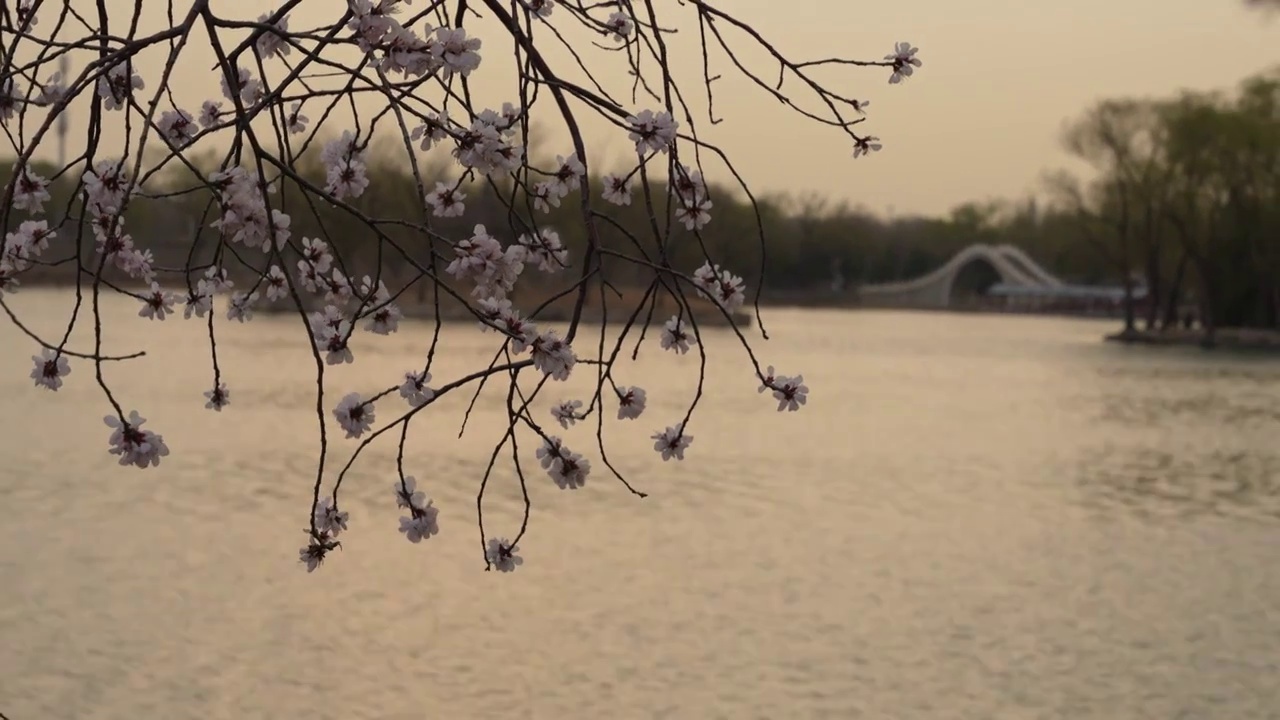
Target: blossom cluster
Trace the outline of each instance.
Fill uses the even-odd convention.
[[[562,387],[585,364],[594,376],[594,395],[552,402],[548,413],[567,435],[595,412],[626,423],[645,417],[649,396],[640,386],[616,384],[625,371],[615,352],[575,349],[580,312],[567,329],[553,329],[522,291],[561,281],[582,310],[591,280],[612,288],[594,223],[616,222],[603,208],[644,204],[657,237],[658,256],[612,257],[651,272],[650,298],[664,293],[678,308],[638,326],[640,306],[620,333],[646,339],[650,321],[668,362],[707,352],[689,294],[707,302],[749,352],[753,373],[783,413],[806,405],[809,389],[803,378],[761,369],[735,319],[747,303],[747,280],[708,254],[686,267],[668,261],[673,239],[701,248],[701,231],[714,221],[713,187],[704,177],[699,139],[670,68],[644,87],[656,101],[650,108],[620,105],[597,83],[598,93],[558,80],[533,38],[535,23],[573,23],[607,42],[596,46],[626,59],[638,83],[648,83],[639,61],[662,25],[618,3],[565,7],[553,0],[516,0],[509,8],[489,7],[509,30],[492,57],[505,57],[514,41],[518,94],[495,110],[473,101],[468,80],[480,70],[485,45],[460,23],[475,7],[439,2],[418,13],[411,0],[349,0],[331,25],[291,31],[288,5],[258,15],[255,22],[219,17],[220,8],[200,3],[167,31],[149,37],[90,28],[78,39],[66,7],[22,0],[5,20],[18,45],[44,47],[35,65],[19,67],[11,48],[0,70],[0,123],[25,145],[3,191],[0,298],[18,291],[22,274],[51,260],[58,243],[78,249],[81,228],[93,238],[79,272],[91,279],[92,321],[100,338],[99,295],[110,289],[134,298],[138,317],[159,323],[177,314],[206,323],[213,377],[199,399],[207,410],[234,415],[232,387],[218,363],[216,319],[238,324],[290,305],[306,320],[295,328],[315,357],[317,393],[328,394],[326,369],[355,364],[363,333],[385,337],[407,326],[405,292],[421,281],[464,302],[480,331],[497,337],[497,361],[450,382],[432,381],[438,331],[432,335],[425,362],[369,391],[337,391],[321,420],[342,430],[334,442],[355,441],[352,459],[386,430],[407,425],[447,392],[509,378],[508,438],[526,430],[538,438],[534,456],[557,489],[582,490],[593,467],[583,444],[548,433],[531,412],[546,387]],[[120,405],[101,372],[71,375],[73,366],[121,360],[38,337],[30,377],[35,387],[52,392],[93,375],[110,404],[108,450],[122,466],[156,467],[171,449],[139,413]],[[198,188],[181,190],[208,201],[185,267],[162,267],[129,210],[165,195],[152,177],[167,162],[195,172]],[[422,219],[378,217],[373,209],[383,188],[372,186],[373,140],[390,125],[401,137]],[[28,113],[61,114],[77,98],[93,104],[92,142],[83,157],[53,172],[31,158],[52,123],[27,119]],[[337,504],[346,469],[329,479],[322,452],[301,564],[315,571],[347,531],[350,515]],[[590,180],[588,152],[567,95],[614,121],[629,156],[626,167]],[[217,84],[198,105],[179,106],[170,73],[187,42],[214,34]],[[401,467],[393,484],[404,538],[416,544],[439,534],[438,510]],[[694,440],[696,399],[648,431],[661,461],[683,461]],[[546,162],[530,157],[528,142],[541,92],[574,142]],[[485,565],[507,573],[523,565],[519,548],[527,521],[512,539],[483,531]],[[52,48],[86,46],[91,39],[98,55],[83,75],[40,72]],[[900,42],[879,64],[898,85],[923,65],[911,43]],[[847,132],[855,158],[882,149],[878,137],[857,134],[833,106],[830,124]],[[580,227],[541,223],[575,193],[583,193]],[[307,230],[320,211],[341,213],[362,227],[356,233]],[[124,145],[97,142],[101,122],[117,122],[126,132]],[[418,271],[416,279],[385,273],[384,250]],[[434,152],[449,162],[448,172],[423,173],[417,154]],[[483,202],[499,197],[510,223],[497,228]],[[654,209],[654,182],[668,184],[669,217]],[[194,157],[207,149],[218,151],[219,167],[196,171]],[[784,72],[803,75],[809,63],[793,63],[765,44]],[[375,92],[380,112],[361,116],[355,98]],[[362,53],[359,66],[327,57],[331,48]],[[391,238],[389,227],[413,229],[419,248]],[[871,103],[824,95],[862,116]],[[596,433],[601,465],[639,496],[604,457],[603,439]],[[71,189],[67,208],[50,214],[60,187]],[[301,170],[318,147],[319,180]],[[472,229],[449,238],[438,229],[453,221]],[[168,57],[162,69],[147,61],[158,50]],[[521,373],[539,380],[531,391],[519,384]],[[342,84],[323,85],[335,71]],[[212,253],[200,244],[214,236]]]

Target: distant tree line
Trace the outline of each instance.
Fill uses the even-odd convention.
[[[1097,171],[1086,180],[1062,172],[1050,176],[1051,200],[982,201],[962,204],[943,217],[906,216],[886,219],[863,207],[811,195],[772,194],[751,200],[732,187],[712,187],[712,223],[667,249],[676,269],[691,271],[703,262],[700,242],[755,287],[765,262],[764,301],[835,305],[856,303],[858,285],[909,279],[931,271],[973,242],[1017,245],[1062,279],[1083,284],[1122,284],[1134,290],[1145,281],[1150,301],[1126,303],[1126,327],[1161,327],[1177,321],[1178,308],[1194,303],[1208,333],[1221,326],[1276,327],[1280,320],[1280,75],[1272,73],[1249,78],[1236,93],[1187,93],[1171,99],[1102,101],[1074,121],[1064,136],[1065,147]],[[158,267],[182,267],[191,251],[201,263],[234,249],[219,242],[208,193],[184,193],[193,186],[190,168],[171,163],[146,183],[146,195],[129,205],[125,227],[155,252]],[[461,217],[429,218],[432,228],[448,237],[463,237],[478,223],[508,242],[532,224],[555,229],[576,258],[587,244],[576,192],[545,213],[526,206],[514,218],[498,197],[512,197],[511,185],[476,179],[463,184],[467,209]],[[310,201],[288,183],[273,200],[293,216],[293,237],[322,237],[340,250],[350,276],[371,275],[379,268],[392,292],[412,278],[414,264],[380,251],[364,223],[339,210]],[[411,170],[374,146],[369,153],[372,192],[353,202],[420,265],[430,265],[430,244],[415,226],[425,222]],[[640,193],[621,209],[598,200],[599,210],[614,219],[599,222],[606,249],[635,256],[637,243],[652,250],[652,237],[626,235],[620,228],[646,228],[652,221],[680,229],[663,185],[656,185],[651,207]],[[73,218],[61,228],[51,257],[75,258],[75,246],[87,267],[95,251],[91,233]],[[54,222],[78,181],[67,172],[51,185]],[[610,284],[625,289],[635,265],[603,259]],[[316,186],[325,185],[317,150],[297,170]],[[74,277],[74,263],[44,269],[43,280],[66,282]],[[439,167],[425,169],[421,180],[428,191],[447,178]],[[208,156],[195,164],[203,175],[216,170],[220,159]],[[756,233],[757,213],[765,227],[764,259]],[[595,178],[592,193],[599,199],[604,185]],[[449,258],[437,259],[440,276]],[[241,257],[258,267],[262,258]],[[36,168],[48,177],[53,168]]]
[[[1171,99],[1103,101],[1073,123],[1064,136],[1066,147],[1098,172],[1087,182],[1061,172],[1052,181],[1060,205],[1074,213],[1081,236],[1131,289],[1131,278],[1144,278],[1152,301],[1144,304],[1144,317],[1137,317],[1133,301],[1127,302],[1126,329],[1133,332],[1140,320],[1148,328],[1170,325],[1179,303],[1194,297],[1209,342],[1218,326],[1280,328],[1280,71],[1247,78],[1235,93],[1187,92]]]

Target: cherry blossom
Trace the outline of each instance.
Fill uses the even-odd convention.
[[[523,558],[517,554],[519,550],[518,546],[512,544],[505,538],[490,538],[486,550],[486,559],[494,567],[501,572],[512,572],[519,566],[523,564]]]
[[[742,278],[734,275],[726,270],[722,270],[719,265],[714,265],[708,261],[703,264],[693,275],[694,283],[698,287],[700,296],[711,300],[729,311],[734,311],[741,308],[745,301],[745,292]]]
[[[853,155],[854,158],[880,151],[882,147],[878,137],[870,136],[856,139]]]
[[[430,373],[415,371],[405,372],[403,383],[399,386],[399,394],[413,407],[419,407],[426,404],[434,398],[434,391],[426,385],[432,380]]]
[[[229,299],[227,316],[228,320],[238,321],[242,323],[246,322],[252,318],[252,314],[253,304],[259,299],[259,292],[234,292]]]
[[[444,183],[437,183],[436,188],[425,196],[425,200],[433,209],[433,214],[437,217],[460,217],[465,211],[466,207],[464,202],[466,195],[454,186]]]
[[[684,354],[688,352],[693,341],[692,337],[686,330],[680,316],[672,316],[664,325],[660,340],[661,348],[669,350],[673,350],[679,354]]]
[[[311,121],[308,117],[302,114],[302,103],[299,101],[293,103],[287,116],[287,129],[290,134],[300,134],[306,132],[307,123]]]
[[[334,409],[333,413],[339,424],[346,432],[346,438],[358,438],[365,432],[370,430],[375,419],[375,414],[373,405],[363,399],[359,393],[350,393],[343,398]]]
[[[623,12],[619,11],[611,14],[605,24],[616,40],[623,41],[630,37],[634,29],[634,22]]]
[[[664,431],[656,433],[651,436],[655,441],[654,450],[660,453],[663,461],[668,461],[674,458],[678,460],[684,460],[684,451],[691,443],[694,437],[684,432],[684,422],[668,427]]]
[[[555,231],[548,228],[542,228],[536,236],[528,234],[521,235],[518,241],[519,246],[524,249],[525,261],[536,265],[539,270],[546,273],[555,273],[567,265],[568,251],[563,245],[559,235]]]
[[[604,186],[603,197],[607,202],[619,206],[629,206],[631,202],[631,189],[630,184],[627,178],[610,174],[603,177],[602,180]]]
[[[205,407],[219,412],[230,403],[229,392],[225,383],[218,383],[214,388],[203,393],[207,401]]]
[[[584,487],[586,479],[590,472],[590,463],[583,456],[568,449],[558,437],[548,436],[536,453],[541,465],[560,489],[578,489]]]
[[[145,469],[150,466],[158,466],[161,458],[169,455],[169,449],[161,436],[149,430],[140,429],[146,421],[136,410],[131,411],[127,420],[114,416],[104,416],[104,423],[113,430],[109,440],[110,454],[119,456],[119,464],[123,466],[132,465]]]
[[[66,356],[57,351],[45,348],[40,356],[32,356],[35,366],[31,373],[31,378],[35,381],[35,385],[47,388],[52,391],[57,391],[63,384],[62,378],[68,375],[71,370]]]
[[[317,504],[313,514],[315,527],[319,533],[332,537],[337,537],[341,532],[346,530],[348,525],[349,513],[338,509],[331,498],[325,497]]]
[[[794,377],[780,376],[772,379],[770,386],[773,391],[773,397],[779,402],[778,411],[797,411],[801,406],[806,404],[809,389],[804,383],[802,374]]]
[[[34,215],[42,213],[44,203],[50,200],[51,196],[48,191],[48,180],[26,168],[22,168],[17,174],[17,181],[14,188],[13,203],[13,208],[26,211]]]
[[[270,31],[263,32],[259,37],[255,45],[255,50],[260,58],[266,59],[275,56],[286,56],[290,54],[292,48],[283,40],[282,33],[288,33],[288,19],[286,15],[274,23],[267,23],[270,18],[270,14],[263,14],[258,19],[258,23],[269,24],[274,30],[278,30],[281,34]]]
[[[560,402],[551,409],[551,414],[563,428],[567,428],[574,424],[578,420],[583,418],[581,411],[583,404],[581,400],[573,400]]]
[[[576,356],[571,347],[559,337],[554,330],[547,330],[538,334],[532,341],[530,345],[534,366],[555,380],[563,381],[567,379],[577,360]]]
[[[112,66],[105,75],[99,76],[97,83],[97,93],[103,100],[103,109],[110,111],[123,109],[131,99],[133,91],[144,89],[145,85],[142,79],[132,68],[131,63],[126,61]]]
[[[637,419],[643,412],[646,405],[646,393],[641,387],[617,387],[617,393],[619,401],[619,406],[617,416],[619,420],[628,419]]]
[[[401,517],[399,530],[411,542],[416,544],[439,533],[438,518],[438,510],[423,492],[416,490],[416,479],[411,476],[406,476],[393,484],[398,507],[408,509],[410,515]]]
[[[894,52],[885,56],[884,59],[892,62],[893,72],[889,80],[890,84],[897,84],[906,78],[912,76],[914,68],[922,66],[922,62],[915,56],[919,49],[906,42],[898,42],[895,46]]]
[[[189,144],[195,139],[198,130],[195,118],[189,113],[183,110],[168,110],[163,113],[157,123],[157,127],[162,135],[172,146],[180,148]]]
[[[643,155],[648,150],[659,152],[667,152],[668,148],[674,143],[679,123],[668,113],[664,111],[656,113],[647,109],[639,112],[633,116],[628,116],[627,121],[630,126],[629,138],[635,143],[637,153]]]
[[[149,293],[143,297],[143,306],[138,313],[140,317],[162,321],[173,312],[174,298],[172,294],[162,290],[157,284],[152,282]]]

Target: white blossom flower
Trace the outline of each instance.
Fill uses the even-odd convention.
[[[578,489],[584,487],[586,479],[590,472],[590,463],[581,454],[570,451],[557,436],[545,437],[543,444],[536,453],[542,466],[560,489]]]
[[[438,511],[429,500],[427,506],[410,516],[400,518],[400,526],[399,531],[405,534],[406,539],[416,544],[423,540],[439,533],[437,520]]]
[[[555,4],[554,0],[524,0],[524,4],[529,10],[537,16],[544,19],[550,17],[554,8]]]
[[[310,317],[317,352],[324,352],[326,364],[335,365],[354,362],[353,354],[348,344],[351,331],[351,321],[341,316],[336,306],[328,305],[323,313],[313,313]]]
[[[527,234],[521,235],[517,242],[520,247],[524,249],[525,261],[536,265],[540,271],[547,273],[554,273],[567,266],[568,251],[563,245],[559,235],[553,230],[549,228],[542,228],[536,236]]]
[[[338,546],[337,542],[329,539],[327,535],[323,535],[319,538],[312,536],[308,545],[299,550],[299,562],[305,565],[308,572],[312,572],[322,564],[327,554]]]
[[[42,386],[52,391],[57,391],[64,384],[62,379],[71,372],[67,357],[59,352],[44,347],[40,356],[32,356],[34,367],[31,373],[31,377],[35,382],[35,386]]]
[[[291,106],[290,111],[286,117],[287,123],[287,129],[290,134],[300,134],[306,131],[306,126],[310,119],[301,113],[302,105],[301,101],[296,101]]]
[[[97,162],[82,178],[90,203],[97,206],[102,215],[107,215],[107,209],[114,215],[116,209],[121,207],[130,190],[130,182],[123,159],[117,160],[104,159]]]
[[[903,79],[912,76],[915,67],[921,67],[922,63],[915,55],[919,50],[908,42],[897,42],[893,53],[886,55],[884,59],[892,62],[893,72],[889,80],[890,84],[899,84]]]
[[[162,291],[158,285],[153,282],[150,287],[149,293],[143,296],[143,306],[139,312],[139,316],[150,319],[163,321],[167,315],[172,313],[175,299],[172,294]]]
[[[34,215],[42,214],[44,203],[50,200],[51,196],[48,190],[48,180],[24,167],[18,172],[14,190],[12,208],[19,210],[24,210]]]
[[[282,57],[290,54],[291,48],[284,39],[283,35],[270,31],[264,31],[255,42],[255,50],[260,58],[265,59],[278,55]],[[288,19],[286,15],[274,23],[266,23],[270,18],[270,14],[263,14],[258,19],[258,23],[267,24],[272,28],[283,33],[287,33]]]
[[[501,572],[511,572],[524,563],[522,557],[517,554],[519,550],[518,546],[510,544],[506,538],[490,538],[487,545],[486,558],[491,565]]]
[[[319,273],[328,272],[332,266],[332,256],[326,243],[322,239],[302,238],[302,252],[305,262],[309,263]]]
[[[512,352],[519,354],[525,351],[537,336],[537,328],[535,323],[521,317],[518,311],[513,309],[509,300],[494,298],[487,298],[478,303],[481,316],[493,322],[510,340]],[[489,325],[481,324],[481,329],[485,331],[489,329]]]
[[[619,206],[629,206],[631,202],[631,188],[628,179],[623,176],[619,176],[608,174],[603,177],[602,181],[604,186],[603,195],[604,200],[612,204]]]
[[[855,139],[855,148],[853,154],[854,158],[880,151],[882,147],[878,137],[872,136],[868,136]]]
[[[114,430],[109,440],[111,447],[109,453],[120,456],[119,465],[134,465],[140,468],[151,466],[158,466],[161,458],[169,455],[169,449],[160,435],[148,430],[142,430],[141,426],[146,422],[136,411],[131,411],[127,420],[112,416],[104,416],[104,423]]]
[[[731,312],[741,308],[745,301],[745,293],[743,279],[707,261],[693,275],[694,283],[698,288],[700,297],[708,298]]]
[[[321,159],[326,169],[326,191],[336,199],[357,198],[361,196],[369,183],[363,149],[354,135],[349,131],[345,131],[341,137],[326,144],[321,155]]]
[[[393,333],[398,329],[398,323],[403,317],[403,313],[392,301],[391,295],[383,282],[379,280],[375,289],[373,279],[368,276],[364,276],[361,281],[358,297],[367,308],[362,316],[366,319],[365,330],[376,334],[385,335]]]
[[[586,168],[574,152],[567,157],[560,156],[556,157],[557,169],[549,181],[551,190],[561,197],[566,196],[577,188],[580,178],[586,174]]]
[[[758,393],[763,393],[771,387],[775,383],[776,373],[775,367],[771,365],[765,370],[761,385],[758,388]]]
[[[350,393],[343,398],[335,408],[333,412],[339,423],[346,432],[346,438],[357,438],[370,429],[375,419],[375,414],[373,405],[364,401],[359,393]]]
[[[636,419],[642,414],[646,406],[646,393],[641,387],[627,387],[617,388],[619,403],[617,419]]]
[[[287,297],[289,293],[288,280],[286,276],[279,266],[272,265],[264,277],[266,285],[266,295],[269,301],[275,302],[282,300]]]
[[[465,211],[464,199],[468,196],[456,187],[442,182],[438,182],[435,189],[427,194],[425,200],[433,209],[433,215],[437,217],[460,217]]]
[[[192,115],[182,109],[165,111],[156,123],[162,137],[176,148],[181,148],[191,143],[195,138],[198,132],[196,122]]]
[[[668,148],[674,143],[679,124],[667,111],[654,112],[646,109],[639,112],[635,115],[626,118],[630,127],[629,138],[635,143],[637,153],[643,155],[648,149],[657,152],[667,152]]]
[[[445,140],[449,135],[447,129],[449,125],[448,112],[442,112],[437,115],[429,115],[425,123],[416,127],[411,134],[411,140],[420,141],[420,147],[424,152],[430,150],[435,143]]]
[[[533,189],[529,193],[536,210],[546,213],[550,211],[552,207],[559,207],[561,196],[556,193],[555,184],[550,181],[540,181],[534,185]]]
[[[573,400],[571,401],[563,401],[552,407],[551,414],[563,428],[568,428],[578,420],[584,418],[580,411],[584,403],[580,400]]]
[[[122,109],[128,104],[134,90],[144,89],[145,85],[140,76],[132,71],[132,63],[127,60],[113,66],[104,74],[98,77],[96,86],[98,96],[103,99],[103,109],[110,111]]]
[[[55,72],[40,88],[40,100],[49,105],[53,105],[63,101],[66,96],[67,88],[63,81],[61,72]]]
[[[809,389],[804,383],[802,374],[794,377],[782,376],[775,378],[771,386],[773,397],[779,402],[778,411],[797,411],[801,406],[806,404]]]
[[[692,336],[685,330],[684,325],[679,316],[672,316],[664,325],[660,340],[661,348],[669,350],[673,349],[679,354],[684,354],[688,352],[693,341]]]
[[[634,30],[634,23],[630,17],[623,12],[618,11],[611,14],[605,24],[615,40],[624,41],[630,36]]]
[[[205,100],[202,104],[199,120],[201,126],[207,130],[218,124],[222,114],[221,108],[222,103],[211,100]]]
[[[550,375],[552,379],[562,381],[568,378],[577,358],[571,347],[564,340],[560,339],[554,330],[546,330],[537,335],[530,344],[534,366],[545,374]]]
[[[351,282],[342,271],[334,267],[329,274],[320,279],[324,287],[324,293],[326,302],[337,305],[341,305],[353,299],[355,292]]]
[[[475,284],[474,295],[478,297],[505,297],[512,289],[524,267],[524,250],[518,245],[504,250],[499,242],[487,233],[484,225],[475,225],[472,237],[458,241],[454,246],[456,258],[446,267],[446,272],[460,280],[471,279]]]
[[[212,308],[213,290],[207,280],[201,279],[193,289],[189,290],[184,307],[184,319],[190,319],[193,315],[203,318]]]
[[[411,407],[420,407],[434,398],[434,390],[427,386],[431,379],[430,373],[413,371],[407,371],[404,376],[404,381],[399,388],[399,395],[406,400]]]
[[[228,306],[227,316],[228,320],[234,320],[242,323],[246,322],[252,318],[252,310],[253,304],[259,299],[259,293],[255,291],[251,293],[243,292],[236,292],[231,295]]]
[[[436,41],[432,46],[433,55],[443,66],[443,74],[447,80],[450,73],[457,73],[466,77],[480,65],[481,59],[478,52],[483,42],[478,38],[468,37],[465,29],[441,27],[436,30]]]
[[[206,400],[206,409],[211,409],[220,412],[223,408],[229,404],[229,391],[224,383],[218,383],[214,388],[204,393]]]
[[[393,487],[397,500],[397,508],[425,507],[427,501],[424,493],[416,490],[416,479],[412,476],[406,476],[402,479],[393,483]]]
[[[348,526],[349,513],[345,511],[340,511],[329,496],[320,500],[313,512],[315,525],[317,532],[330,537],[337,537],[341,532],[346,530]]]
[[[216,293],[229,291],[234,286],[234,282],[230,280],[228,271],[224,267],[212,265],[205,271],[205,278],[208,282],[208,286],[211,292]]]
[[[684,450],[689,447],[693,439],[691,435],[684,433],[684,423],[682,422],[674,426],[668,427],[663,431],[650,436],[655,440],[654,449],[661,454],[663,461],[667,461],[673,458],[680,460],[684,460]]]
[[[691,231],[700,229],[709,223],[711,218],[709,211],[713,203],[707,198],[703,198],[694,203],[682,203],[676,210],[676,219],[682,223],[686,229]]]
[[[422,540],[438,534],[438,509],[434,507],[432,501],[427,499],[424,493],[416,490],[416,482],[414,477],[407,476],[393,484],[398,507],[409,509],[410,515],[400,517],[400,532],[404,534],[409,541],[417,544]]]

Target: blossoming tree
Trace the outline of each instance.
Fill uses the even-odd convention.
[[[163,322],[181,305],[183,318],[208,326],[211,382],[203,392],[206,409],[235,411],[218,362],[218,321],[250,321],[256,304],[285,303],[301,317],[296,336],[314,358],[320,448],[301,562],[310,572],[320,565],[349,527],[338,490],[360,452],[381,436],[399,437],[401,459],[410,423],[444,394],[505,381],[507,428],[479,482],[478,518],[485,569],[514,570],[529,517],[528,492],[519,530],[502,535],[485,527],[480,501],[498,455],[521,435],[534,438],[539,466],[561,490],[581,489],[593,471],[592,459],[567,445],[544,418],[566,428],[590,418],[637,424],[645,417],[646,390],[625,384],[623,341],[644,342],[651,325],[661,352],[703,354],[697,303],[729,322],[760,385],[784,412],[806,404],[804,379],[762,368],[736,315],[748,301],[743,279],[702,246],[700,230],[715,220],[702,159],[714,156],[742,183],[725,154],[698,134],[697,122],[714,118],[712,58],[720,58],[797,115],[847,136],[854,158],[881,149],[878,138],[858,132],[869,103],[829,89],[812,76],[816,68],[838,66],[878,67],[896,84],[921,65],[911,44],[899,43],[882,60],[793,60],[715,1],[689,0],[666,7],[648,0],[358,0],[307,3],[305,18],[328,12],[324,22],[299,28],[302,0],[290,0],[261,16],[229,17],[210,0],[138,0],[130,17],[108,17],[107,0],[21,2],[0,4],[0,118],[16,161],[0,203],[5,233],[0,248],[0,305],[37,351],[31,376],[36,386],[56,392],[79,365],[92,369],[108,406],[109,450],[123,466],[156,467],[170,452],[163,437],[104,380],[102,365],[141,356],[105,356],[99,300],[110,291],[135,299],[144,318]],[[337,391],[342,399],[326,405],[326,367],[355,362],[366,334],[396,333],[406,290],[424,284],[435,303],[435,329],[423,346],[424,362],[371,393]],[[126,209],[139,198],[154,197],[157,172],[184,165],[201,181],[181,192],[206,197],[209,212],[184,267],[161,267],[125,225]],[[73,311],[62,338],[36,334],[5,302],[29,269],[72,263],[93,312]],[[366,241],[414,272],[408,280],[389,287],[381,269],[357,278],[333,241],[291,233],[292,220],[321,206],[359,223]],[[366,154],[375,135],[396,138],[401,162],[411,170],[421,213],[413,218],[372,217],[355,202],[371,190]],[[610,285],[604,258],[643,271],[648,285],[606,345],[576,347],[589,293]],[[431,364],[439,351],[442,295],[463,304],[479,329],[493,335],[494,359],[459,377],[434,378]],[[399,530],[414,544],[438,534],[438,510],[400,461],[390,487],[403,514]],[[467,183],[504,183],[507,224],[451,237],[439,232],[439,222],[468,215]],[[605,175],[593,194],[583,116],[605,124],[635,146],[628,171]],[[211,53],[222,94],[185,108],[175,99],[173,69],[191,48]],[[559,282],[558,296],[573,298],[572,315],[561,333],[541,322],[542,307],[516,307],[512,292],[531,272]],[[84,153],[46,177],[36,169],[36,151],[75,108],[87,139]],[[654,449],[661,460],[683,460],[692,442],[701,383],[682,415],[650,423]],[[542,217],[572,196],[588,241],[576,258]],[[607,53],[632,86],[629,99],[610,94],[574,48],[579,43]],[[564,129],[570,145],[551,163],[538,163],[526,150],[535,119]],[[474,102],[470,84],[493,63],[510,79],[510,101],[495,109]],[[666,41],[677,27],[697,29],[702,63],[682,81]],[[595,379],[591,396],[537,407],[544,390],[586,367]],[[53,178],[75,178],[70,206],[60,221],[45,213]],[[58,234],[89,235],[97,252],[54,258],[48,250]],[[427,259],[409,252],[385,230],[390,222],[411,228],[431,248]],[[678,268],[666,252],[675,239],[703,247],[701,267]],[[356,445],[347,463],[334,467],[328,429],[334,421]],[[647,207],[647,227],[624,227],[609,211],[634,201]],[[297,169],[312,145],[322,145],[323,186]],[[768,59],[770,79],[741,59],[731,33]],[[606,224],[627,235],[632,252],[608,248],[598,240]],[[422,164],[428,156],[451,157],[453,176],[429,176]],[[70,348],[73,327],[89,322],[95,331],[93,348]],[[642,498],[607,459],[601,433],[593,453],[614,479]],[[702,85],[708,102],[695,113],[682,89],[684,81]],[[216,172],[197,172],[196,150],[218,152]],[[168,20],[156,33],[138,30],[144,11]],[[376,97],[377,112],[360,115],[356,98]],[[677,309],[670,317],[653,317],[659,296]],[[813,110],[788,93],[792,86],[809,93]],[[64,72],[66,55],[84,59],[80,71]],[[102,138],[109,122],[120,131],[117,143]],[[522,488],[526,482],[517,454],[513,460]],[[213,244],[196,253],[211,227]]]

